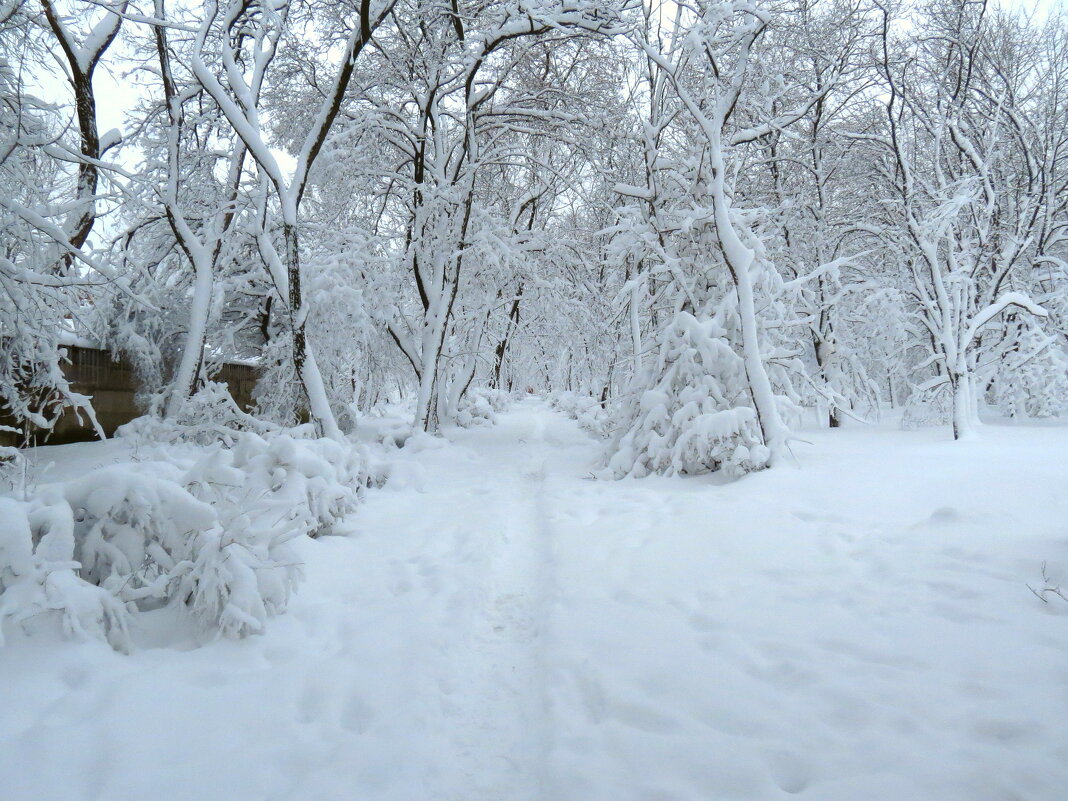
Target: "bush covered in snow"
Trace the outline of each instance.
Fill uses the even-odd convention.
[[[128,610],[113,594],[80,578],[78,574],[79,564],[74,557],[76,549],[74,513],[62,496],[55,492],[45,492],[28,502],[0,497],[0,595],[0,646],[4,641],[3,625],[9,620],[29,628],[58,623],[66,635],[81,638],[101,637],[118,650],[129,650]]]
[[[232,508],[283,520],[286,527],[312,537],[332,533],[336,524],[355,510],[364,489],[380,482],[382,473],[371,461],[366,448],[355,445],[343,445],[328,439],[309,439],[282,434],[265,437],[249,432],[238,432],[233,447],[212,449],[189,468],[184,481],[194,494],[218,509]]]
[[[76,520],[73,557],[80,565],[80,575],[85,581],[103,588],[125,603],[167,597],[176,568],[189,556],[196,533],[217,524],[219,519],[211,507],[193,498],[180,482],[180,469],[164,463],[141,463],[136,465],[116,465],[100,469],[81,478],[52,488]]]
[[[646,389],[621,408],[617,437],[610,442],[608,468],[613,475],[642,477],[651,473],[692,475],[716,471],[735,476],[767,466],[770,452],[762,442],[755,414],[747,395],[743,362],[727,341],[725,331],[713,320],[700,320],[682,311],[661,336],[658,359]]]
[[[952,397],[950,393],[948,383],[938,383],[931,386],[912,387],[903,409],[900,427],[905,430],[914,430],[930,426],[947,425],[952,419]]]
[[[562,391],[550,395],[548,399],[550,407],[577,421],[581,428],[598,437],[606,437],[609,429],[609,414],[599,401],[589,395],[567,391]]]
[[[161,459],[106,467],[74,480],[28,492],[25,500],[2,499],[5,528],[0,537],[0,618],[24,623],[47,609],[59,615],[67,634],[106,637],[116,648],[128,648],[127,627],[131,613],[177,603],[206,631],[237,637],[261,631],[267,618],[284,610],[303,573],[290,544],[294,538],[331,533],[356,507],[365,488],[380,481],[383,471],[370,457],[366,447],[310,437],[310,426],[285,432],[261,423],[259,432],[249,430],[242,412],[210,386],[185,409],[200,409],[204,416],[165,422],[143,419],[125,429],[147,455],[156,452]],[[216,443],[209,447],[194,444],[212,437]],[[229,418],[208,412],[222,410]]]
[[[458,426],[466,428],[485,425],[491,425],[497,423],[497,414],[505,410],[511,401],[510,395],[502,390],[485,387],[470,388],[458,402],[455,421]]]
[[[1037,327],[1017,322],[1018,332],[1014,338],[1008,338],[998,361],[998,371],[992,382],[992,398],[1001,412],[1011,417],[1049,418],[1059,416],[1068,411],[1068,352],[1055,335],[1046,335]]]
[[[75,481],[43,487],[24,502],[3,498],[8,526],[0,553],[0,616],[22,623],[44,610],[59,612],[66,633],[82,637],[104,635],[115,647],[128,648],[126,630],[130,614],[176,601],[206,629],[237,637],[261,630],[266,617],[283,609],[301,574],[285,542],[305,532],[300,526],[290,527],[281,520],[269,527],[261,521],[269,504],[253,504],[251,514],[240,509],[238,498],[212,505],[191,493],[190,476],[169,464],[147,462],[103,468]],[[237,478],[234,472],[196,476],[196,489]],[[229,486],[225,493],[249,492],[252,476]]]
[[[147,442],[185,442],[204,445],[210,445],[220,441],[227,445],[235,443],[237,432],[250,431],[262,435],[279,434],[288,430],[283,427],[257,418],[243,411],[234,400],[225,384],[217,382],[208,381],[182,403],[176,414],[168,418],[159,417],[155,410],[120,427],[117,432],[119,436],[138,439]]]

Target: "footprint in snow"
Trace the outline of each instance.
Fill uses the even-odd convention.
[[[531,608],[531,600],[523,594],[507,594],[499,597],[494,601],[493,615],[494,619],[493,628],[494,632],[499,635],[510,635],[513,639],[524,640],[533,639],[537,634],[537,622]]]
[[[803,792],[809,785],[811,781],[811,771],[796,754],[786,751],[777,751],[769,754],[769,766],[771,777],[783,792],[790,794],[797,794]]]
[[[936,508],[931,514],[925,523],[931,525],[948,525],[960,521],[962,517],[958,510],[949,506]]]
[[[322,717],[327,708],[327,694],[325,688],[316,682],[309,682],[304,688],[298,701],[297,708],[297,720],[303,724],[310,724]]]
[[[342,710],[339,722],[343,729],[351,732],[362,734],[369,728],[375,717],[375,711],[359,696],[354,694],[349,697]]]

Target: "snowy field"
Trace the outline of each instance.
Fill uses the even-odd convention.
[[[165,610],[142,616],[134,655],[115,654],[106,644],[10,639],[0,654],[0,797],[7,801],[320,801],[758,801],[793,797],[829,801],[1057,801],[1068,798],[1068,603],[1052,595],[1045,605],[1027,587],[1068,581],[1068,426],[987,426],[980,441],[952,443],[945,429],[910,432],[887,428],[808,432],[793,448],[802,469],[788,465],[723,486],[710,479],[591,480],[597,445],[572,422],[532,399],[503,414],[497,427],[450,431],[447,442],[403,449],[387,487],[370,493],[348,535],[298,543],[308,574],[286,614],[270,622],[266,635],[199,646],[163,636],[175,626]],[[46,448],[56,478],[124,457],[119,443]]]

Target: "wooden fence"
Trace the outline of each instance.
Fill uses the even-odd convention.
[[[89,396],[99,422],[107,436],[113,435],[116,429],[143,413],[134,400],[139,388],[132,365],[123,358],[116,359],[106,350],[75,346],[67,346],[67,362],[62,367],[73,391]],[[30,427],[28,440],[29,444],[57,444],[97,439],[97,435],[89,420],[67,409],[50,432]],[[252,406],[252,397],[257,379],[256,367],[240,364],[224,364],[214,379],[228,385],[231,394],[242,409],[249,410]],[[0,431],[0,445],[21,445],[27,440],[26,435]],[[0,424],[25,429],[4,410],[0,409]]]

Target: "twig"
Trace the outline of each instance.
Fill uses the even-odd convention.
[[[1060,586],[1053,586],[1047,572],[1047,562],[1042,562],[1042,579],[1045,586],[1042,590],[1037,590],[1029,585],[1027,585],[1028,589],[1040,600],[1044,603],[1050,603],[1046,595],[1051,594],[1057,596],[1068,603],[1068,598]]]

